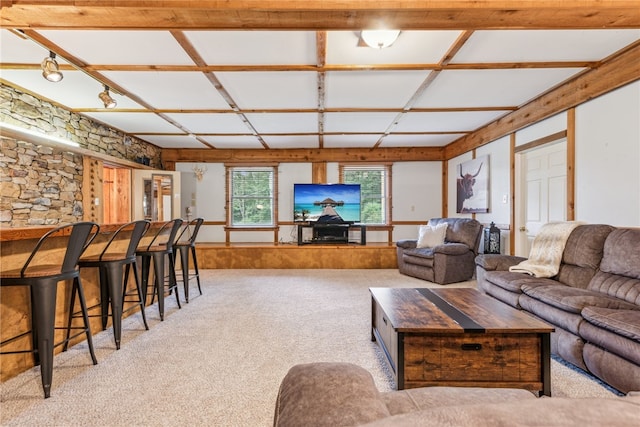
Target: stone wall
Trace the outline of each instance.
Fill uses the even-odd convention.
[[[0,160],[0,222],[2,226],[20,227],[34,225],[53,225],[81,221],[83,216],[81,187],[83,166],[82,156],[44,146],[39,146],[29,143],[3,139]]]
[[[83,156],[68,151],[0,136],[0,227],[18,227],[34,225],[53,225],[81,221],[83,216],[82,186]],[[82,148],[109,155],[116,158],[134,161],[144,157],[148,158],[152,167],[161,169],[159,147],[126,135],[87,118],[0,83],[0,121],[64,138],[78,143]]]

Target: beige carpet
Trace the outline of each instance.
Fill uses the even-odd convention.
[[[0,385],[0,425],[5,426],[21,425],[82,426],[93,425],[116,426],[169,426],[192,425],[225,426],[271,426],[275,398],[280,381],[292,365],[317,361],[341,361],[359,364],[371,372],[380,391],[389,391],[395,386],[380,352],[370,340],[370,302],[369,287],[427,287],[430,283],[400,275],[396,270],[208,270],[202,272],[204,295],[195,297],[179,311],[173,297],[166,298],[165,322],[160,322],[156,306],[147,309],[150,331],[144,331],[138,313],[123,321],[122,348],[116,352],[110,329],[96,335],[95,343],[99,364],[93,367],[84,343],[56,356],[51,398],[43,400],[38,367]],[[552,393],[556,396],[605,396],[613,394],[596,380],[552,360]],[[467,282],[457,286],[475,286],[475,282]],[[197,294],[194,282],[191,292]]]

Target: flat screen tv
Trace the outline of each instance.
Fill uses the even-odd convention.
[[[361,191],[360,184],[294,184],[294,198],[293,196],[294,208],[293,216],[295,222],[340,223],[356,223],[361,221]]]

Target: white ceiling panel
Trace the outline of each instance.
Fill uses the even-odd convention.
[[[377,134],[369,135],[353,135],[324,135],[324,148],[347,148],[351,147],[360,148],[369,148],[373,147],[383,134],[375,135]]]
[[[380,147],[386,148],[395,147],[439,147],[444,146],[456,140],[465,135],[466,134],[461,133],[457,134],[426,135],[404,134],[392,134],[385,136],[381,143]]]
[[[392,48],[374,49],[367,47],[358,46],[359,32],[349,31],[329,31],[327,35],[327,64],[391,64],[395,63],[406,64],[410,63],[433,64],[437,63],[441,60],[460,34],[460,31],[402,31]]]
[[[443,132],[472,131],[484,124],[493,121],[505,113],[497,111],[474,111],[472,112],[411,112],[404,114],[398,125],[392,130],[395,132]]]
[[[33,39],[0,29],[0,82],[89,117],[126,133],[148,135],[144,139],[166,148],[207,147],[185,133],[192,133],[219,149],[264,149],[260,138],[271,148],[317,148],[321,145],[328,148],[373,147],[385,132],[390,131],[379,147],[439,147],[451,143],[466,133],[487,125],[585,71],[580,63],[601,61],[640,40],[640,29],[597,29],[543,30],[517,29],[495,30],[464,28],[449,30],[403,30],[394,44],[382,50],[359,46],[360,31],[326,31],[326,45],[319,48],[316,31],[247,29],[213,30],[186,29],[164,30],[120,30],[116,28],[63,30],[52,25],[48,29],[24,31],[25,35],[38,33]],[[46,82],[39,66],[51,49],[67,52],[73,66],[57,54],[65,78],[59,83]],[[102,79],[113,86],[110,94],[118,103],[116,110],[105,110],[97,96],[103,89]],[[190,57],[194,53],[203,59],[222,86],[217,86]],[[436,65],[439,71],[418,99],[413,99]],[[576,62],[559,68],[552,62]],[[465,31],[471,31],[470,38],[460,38]],[[448,53],[455,52],[450,60],[443,61]],[[425,112],[418,109],[433,109],[441,112]]]
[[[185,148],[203,149],[208,147],[197,140],[193,137],[188,135],[135,135],[139,138],[163,148],[171,148],[180,149]]]
[[[414,105],[415,108],[453,107],[516,107],[525,103],[546,90],[564,81],[583,69],[564,68],[562,69],[527,69],[461,70],[442,71],[428,88],[424,92]]]
[[[326,93],[325,107],[330,108],[346,107],[369,108],[403,108],[428,75],[427,71],[350,71],[348,72],[327,72],[325,80]]]
[[[54,83],[46,80],[42,77],[42,73],[39,69],[31,70],[21,70],[7,69],[1,71],[1,77],[20,87],[25,88],[43,98],[51,100],[71,108],[103,108],[103,104],[97,95],[104,90],[102,85],[82,72],[66,70],[63,73],[63,79],[59,82]],[[134,109],[142,107],[128,98],[112,93],[112,97],[118,102],[117,107]]]
[[[226,135],[224,136],[202,136],[201,139],[206,141],[218,149],[260,149],[264,148],[256,136],[252,135]]]
[[[259,133],[307,133],[311,132],[318,133],[318,113],[248,113],[244,115]]]
[[[640,29],[622,30],[552,30],[541,30],[476,31],[454,57],[453,63],[507,62],[530,61],[542,62],[559,61],[597,61],[609,55],[640,38]]]
[[[399,113],[391,112],[344,112],[336,113],[330,112],[324,114],[325,123],[324,128],[324,132],[385,132]]]
[[[34,63],[39,64],[44,58],[49,56],[49,51],[28,39],[19,37],[18,35],[7,30],[2,29],[0,32],[0,61],[3,63]],[[60,64],[67,63],[61,58],[58,59]]]
[[[154,113],[144,113],[108,112],[89,112],[84,114],[88,116],[122,131],[133,134],[150,132],[157,133],[170,133],[183,134],[184,132],[171,124]]]
[[[239,107],[245,109],[304,108],[316,108],[318,100],[317,91],[317,73],[313,72],[221,72],[215,74]]]
[[[64,46],[67,51],[76,57],[88,63],[97,64],[163,65],[193,65],[193,62],[169,31],[126,31],[94,30],[48,30],[39,32],[59,46]]]
[[[315,135],[300,135],[296,136],[280,135],[275,136],[269,135],[264,135],[263,139],[270,148],[277,149],[311,148],[319,148],[319,138]]]
[[[201,57],[210,65],[230,64],[237,65],[255,65],[294,64],[299,65],[316,63],[316,36],[314,31],[188,31],[184,33],[194,46]]]
[[[224,99],[209,80],[200,72],[147,71],[143,72],[110,71],[103,74],[126,90],[148,102],[153,108],[182,109],[231,109]]]
[[[193,133],[250,133],[249,127],[243,122],[238,114],[232,113],[164,113],[169,117],[180,124]]]

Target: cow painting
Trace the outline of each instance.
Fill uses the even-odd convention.
[[[457,207],[456,212],[459,213],[463,212],[464,208],[463,207],[465,200],[472,198],[474,195],[474,186],[476,183],[476,179],[480,173],[484,162],[481,162],[476,172],[474,173],[463,173],[463,164],[460,165],[460,176],[457,180]]]

